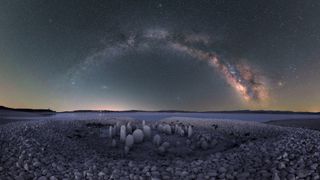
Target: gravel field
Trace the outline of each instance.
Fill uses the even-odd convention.
[[[280,126],[289,127],[304,128],[309,129],[316,130],[320,131],[320,118],[316,119],[294,119],[280,120],[276,120],[265,122],[268,124],[270,124]]]
[[[0,179],[16,179],[20,180],[27,179],[51,180],[60,179],[276,179],[319,179],[320,165],[320,132],[306,129],[275,126],[261,123],[230,120],[183,118],[176,117],[155,121],[147,121],[133,120],[129,118],[108,118],[97,120],[71,120],[67,121],[55,120],[43,120],[9,123],[0,126]]]

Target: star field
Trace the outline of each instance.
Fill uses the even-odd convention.
[[[80,1],[41,1],[0,1],[0,104],[12,107],[51,108],[59,111],[79,109],[99,109],[122,110],[132,109],[155,110],[168,109],[204,111],[211,110],[262,109],[305,111],[320,111],[320,65],[320,2],[315,1],[209,1],[205,0],[199,1]]]

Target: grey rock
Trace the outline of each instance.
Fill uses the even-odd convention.
[[[54,176],[52,176],[48,179],[53,180],[59,180]]]
[[[160,135],[156,134],[153,139],[153,143],[154,145],[159,146],[161,142],[161,138]]]
[[[134,137],[130,134],[126,137],[125,142],[125,146],[126,146],[130,148],[133,146],[134,142]]]
[[[207,150],[208,148],[208,143],[206,141],[202,141],[201,143],[201,147],[203,150]]]
[[[98,174],[99,177],[105,176],[106,174],[104,172],[100,171]]]
[[[181,174],[182,177],[186,177],[189,173],[187,171],[183,171]]]
[[[318,166],[318,165],[319,164],[315,163],[310,166],[310,167],[312,170],[316,170]]]
[[[277,172],[275,172],[272,177],[272,180],[280,180],[280,178]]]
[[[47,177],[43,176],[42,176],[37,179],[39,180],[47,180]]]
[[[219,173],[224,173],[228,170],[224,167],[221,167],[218,169]]]
[[[288,174],[287,179],[290,180],[295,180],[296,179],[294,174]]]
[[[136,129],[133,133],[134,143],[142,143],[144,138],[144,135],[142,130],[138,129]]]

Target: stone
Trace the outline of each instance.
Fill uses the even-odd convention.
[[[224,173],[228,170],[224,167],[221,167],[217,170],[221,173]]]
[[[207,150],[208,148],[208,143],[206,141],[202,141],[201,143],[201,147],[203,150]]]
[[[136,129],[133,133],[134,143],[142,143],[144,138],[144,135],[142,130],[138,129]]]
[[[130,150],[131,149],[127,146],[125,146],[124,149],[125,154],[128,154]]]
[[[39,180],[47,180],[47,177],[43,176],[42,176],[37,179]]]
[[[154,145],[159,146],[161,143],[161,139],[160,135],[156,134],[153,139],[153,143]]]
[[[184,130],[180,128],[180,134],[179,132],[180,136],[185,136],[185,131]]]
[[[299,178],[303,178],[307,177],[310,173],[309,171],[301,169],[302,170],[298,170],[297,174]]]
[[[41,165],[42,164],[38,161],[35,162],[31,165],[35,167],[40,167]]]
[[[109,137],[112,138],[113,138],[114,135],[113,131],[113,127],[111,126],[109,126]]]
[[[120,141],[123,142],[126,140],[126,126],[122,125],[121,124],[120,131]]]
[[[161,154],[164,154],[166,150],[165,147],[161,146],[158,148],[158,152]]]
[[[246,172],[242,172],[242,173],[237,175],[237,178],[240,179],[247,179],[250,175],[250,173]]]
[[[111,146],[114,147],[118,146],[117,145],[116,141],[117,140],[113,139],[112,140]]]
[[[312,177],[313,180],[319,180],[320,179],[320,175],[318,174],[314,174]]]
[[[58,165],[57,168],[57,170],[61,172],[64,171],[64,167],[60,165]]]
[[[288,153],[286,152],[284,152],[284,155],[283,153],[282,158],[284,158],[284,159],[288,157]]]
[[[274,172],[273,177],[272,175],[272,180],[280,180],[280,178],[277,172]]]
[[[145,125],[143,127],[143,132],[146,139],[150,139],[151,137],[151,128],[149,126]]]
[[[169,142],[165,142],[160,146],[162,146],[166,149],[170,147],[170,143]]]
[[[169,135],[172,133],[171,126],[169,124],[165,124],[167,125],[164,125],[164,132]]]
[[[288,180],[295,180],[296,179],[294,174],[288,174],[287,177]]]
[[[142,122],[142,126],[143,128],[146,124],[144,119]]]
[[[25,163],[23,167],[26,171],[29,171],[29,167],[27,163]]]
[[[50,176],[49,180],[59,180],[54,176]]]
[[[100,171],[98,174],[99,177],[105,176],[106,174],[104,172]]]
[[[315,163],[310,166],[310,167],[312,170],[316,170],[318,166],[318,165],[319,164]]]
[[[126,138],[125,142],[125,146],[129,147],[130,149],[132,147],[134,143],[134,139],[133,135],[129,134]]]
[[[17,180],[24,180],[26,179],[22,176],[18,176],[13,179]]]
[[[279,169],[284,169],[286,166],[284,162],[280,162],[278,166]]]
[[[181,174],[182,177],[186,177],[189,173],[187,171],[183,171]]]
[[[119,135],[120,131],[120,122],[116,122],[115,130],[115,134],[118,135]]]
[[[193,131],[192,126],[188,126],[188,138],[192,138],[191,137],[193,133]]]
[[[129,122],[128,121],[127,126],[126,128],[128,133],[132,133],[132,129],[131,122]]]

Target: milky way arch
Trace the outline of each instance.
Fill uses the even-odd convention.
[[[212,51],[208,52],[196,47],[198,45],[208,46],[211,42],[209,36],[201,34],[192,34],[174,33],[161,29],[149,29],[141,33],[130,33],[125,40],[118,41],[108,44],[107,47],[100,51],[94,53],[89,56],[77,67],[73,69],[69,72],[72,81],[82,72],[94,65],[107,61],[111,61],[117,57],[126,53],[131,50],[135,50],[136,51],[152,49],[156,46],[161,46],[169,48],[173,50],[187,54],[196,59],[199,60],[205,61],[216,70],[237,93],[247,102],[259,102],[257,103],[266,102],[269,98],[269,94],[265,78],[247,64],[239,63],[234,64],[222,59],[216,52]]]

